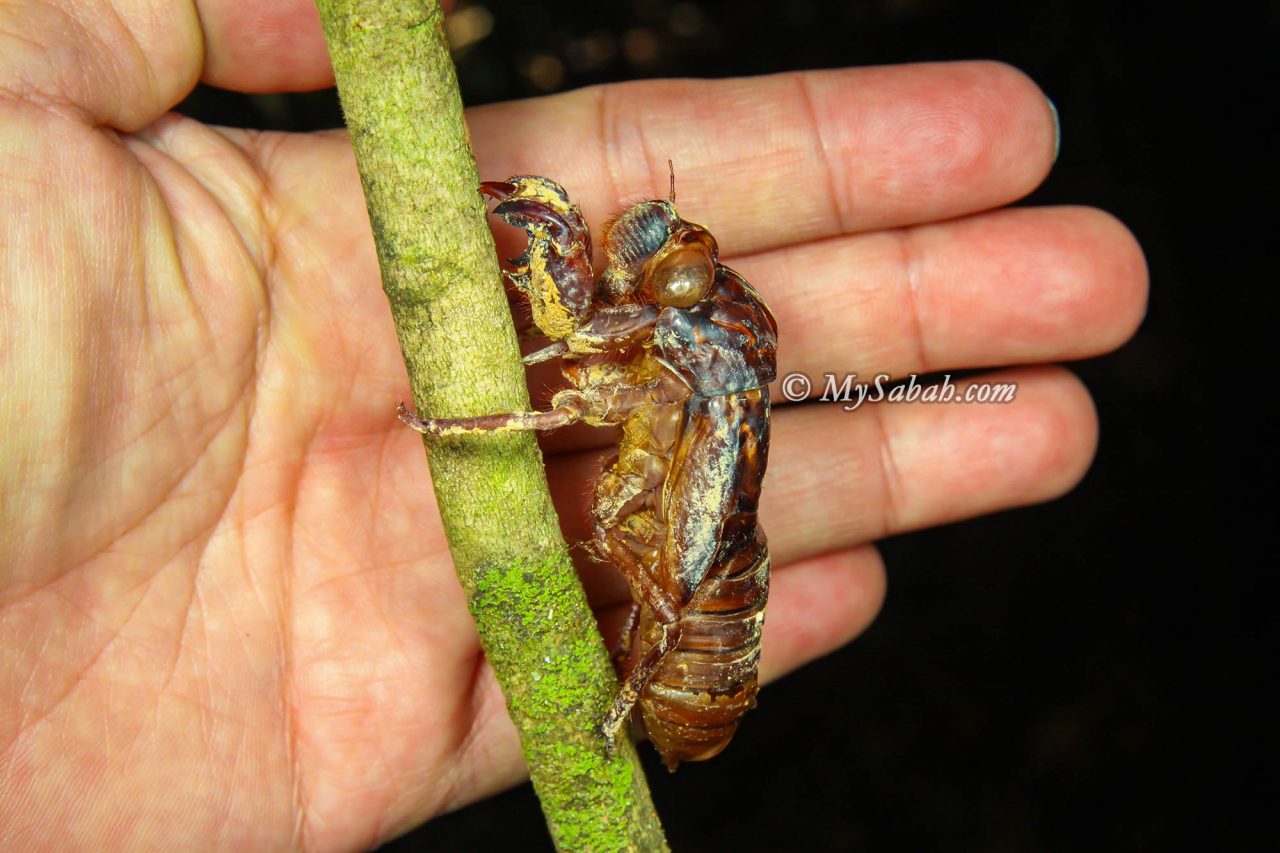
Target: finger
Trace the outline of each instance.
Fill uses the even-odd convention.
[[[89,2],[63,0],[59,2],[19,2],[0,5],[0,93],[6,92],[74,114],[89,123],[132,132],[149,124],[180,101],[201,79],[214,85],[249,92],[302,91],[332,85],[333,76],[314,0],[271,0],[249,4],[235,0],[198,0],[194,3],[169,0],[124,0]]]
[[[760,670],[762,680],[768,682],[846,644],[869,626],[882,606],[886,587],[884,564],[877,549],[869,544],[781,565],[775,562],[771,574]],[[598,621],[607,645],[611,647],[621,635],[630,607],[629,601],[598,610]]]
[[[848,643],[868,628],[882,607],[886,591],[886,576],[883,562],[875,546],[865,546],[827,554],[790,564],[772,573],[764,630],[760,674],[762,682],[767,683]]]
[[[306,91],[333,85],[333,74],[315,0],[274,0],[264,3],[245,3],[241,0],[201,0],[198,4],[205,40],[205,58],[202,74],[203,81],[216,86],[246,92]]]
[[[1097,444],[1097,420],[1091,399],[1078,378],[1060,367],[1000,371],[955,384],[959,390],[982,383],[1016,383],[1016,399],[1006,404],[870,404],[848,413],[836,405],[804,406],[779,413],[760,515],[778,560],[784,562],[904,532],[1052,499],[1071,489],[1087,471]]]
[[[306,91],[332,86],[335,81],[315,0],[273,0],[263,3],[245,3],[241,0],[199,0],[198,4],[205,37],[205,59],[202,76],[203,81],[216,86],[244,92]],[[441,0],[441,8],[448,13],[454,4],[450,0]]]
[[[912,374],[952,369],[1079,359],[1108,351],[1128,340],[1145,314],[1148,276],[1141,250],[1128,230],[1109,214],[1089,208],[1021,208],[992,212],[950,222],[871,234],[847,236],[749,256],[735,266],[766,295],[780,327],[779,376],[801,371],[811,380],[814,397],[824,393],[826,373],[841,382],[846,374],[857,373],[861,382],[885,372],[895,379]],[[552,452],[606,444],[611,432],[583,430],[555,433],[543,443]],[[557,387],[550,365],[546,372],[530,374],[532,388],[548,390],[538,397],[544,404]],[[774,399],[779,405],[786,401],[775,386]]]
[[[1016,397],[1008,404],[869,404],[848,413],[835,404],[785,408],[775,413],[760,518],[776,568],[828,552],[847,549],[888,535],[1051,499],[1070,489],[1083,475],[1094,453],[1097,431],[1096,416],[1088,393],[1074,376],[1060,368],[1032,368],[994,373],[955,385],[959,393],[978,383],[1016,383]],[[589,536],[590,493],[601,463],[599,451],[559,456],[548,464],[550,482],[567,540],[576,542]],[[580,559],[581,576],[594,605],[601,606],[627,600],[628,593],[615,570]]]
[[[323,270],[346,269],[346,265],[329,251],[335,229],[342,232],[356,231],[315,212],[330,209],[353,211],[363,208],[348,145],[338,136],[282,137],[268,134],[262,138],[275,140],[269,148],[274,153],[261,165],[273,189],[273,200],[280,208],[281,220],[297,223],[289,244],[306,247],[306,251],[281,251],[279,264]],[[488,176],[535,171],[551,173],[567,181],[556,169],[582,172],[582,163],[592,162],[589,145],[564,146],[565,139],[577,139],[583,133],[596,133],[597,122],[588,115],[596,102],[580,93],[473,110],[469,113],[475,140],[483,160],[483,173]],[[829,73],[828,87],[848,89],[851,84],[863,83],[886,98],[896,91],[930,83],[936,91],[930,97],[943,99],[944,107],[933,105],[932,114],[950,114],[961,108],[966,86],[971,91],[983,78],[1001,95],[1000,102],[1013,105],[1002,120],[985,122],[1000,126],[997,144],[1008,145],[1010,140],[1034,137],[1036,133],[1018,133],[1006,125],[1017,124],[1019,99],[1027,111],[1040,95],[1024,77],[1006,66],[978,63]],[[751,227],[769,228],[772,240],[808,236],[796,227],[795,212],[809,203],[802,200],[813,190],[812,184],[783,190],[766,158],[753,161],[763,170],[745,184],[726,179],[724,185],[734,191],[721,193],[706,184],[707,198],[718,205],[723,197],[739,199],[742,192],[753,193],[757,184],[773,186],[768,192],[778,195],[778,206],[767,208],[768,216],[750,216]],[[760,259],[765,272],[749,271],[771,302],[782,296],[768,280],[787,256]],[[613,193],[601,190],[598,184],[584,178],[579,181],[601,210],[617,208]],[[758,88],[766,105],[777,99],[778,78],[764,78],[754,81],[737,81],[751,91]],[[826,275],[825,282],[839,284],[835,264],[849,262],[844,258],[834,258],[821,270],[795,266],[795,277]],[[997,169],[991,177],[998,184],[1019,173],[1013,161],[1023,164],[1036,159],[1034,153],[1023,157],[1005,156],[1007,168]],[[534,390],[562,387],[553,365],[532,376]],[[787,336],[810,319],[791,311],[783,328],[782,354],[785,360],[790,344]],[[874,183],[864,187],[855,179],[847,190],[870,203],[879,194]],[[333,182],[316,181],[316,175],[343,175],[344,196],[327,195]],[[722,145],[730,173],[741,159],[754,156],[744,151],[734,152],[733,144]],[[1051,152],[1040,158],[1042,163],[1018,179],[1019,186],[1030,187],[1046,165]],[[910,198],[945,198],[951,189],[943,186],[939,192],[923,192],[918,182]],[[917,205],[916,214],[955,211],[958,203],[941,206]],[[371,316],[383,323],[385,308],[372,301],[363,303]],[[403,387],[387,388],[386,397],[403,400]],[[860,103],[869,96],[854,89],[847,99]],[[912,262],[919,267],[947,271],[941,264],[930,266],[917,258]],[[552,446],[564,446],[571,433],[554,437]],[[719,98],[718,91],[708,90],[703,95],[714,103]],[[697,187],[682,188],[681,199],[689,198]],[[902,108],[890,99],[887,108],[892,115]],[[893,121],[871,121],[873,127],[893,126]],[[388,359],[399,358],[393,346],[385,350]],[[384,373],[402,386],[402,379],[391,370]],[[727,215],[736,216],[737,204],[724,209]],[[982,183],[971,174],[967,187]],[[953,176],[952,185],[965,184],[959,175]],[[990,194],[980,203],[994,203],[996,196]],[[893,271],[899,280],[906,280],[905,271]],[[694,127],[691,138],[708,132]],[[873,278],[862,278],[864,289],[873,283]],[[836,313],[819,304],[820,314]],[[719,167],[713,164],[706,174],[715,175]],[[543,136],[556,141],[554,145],[543,144]],[[596,169],[595,181],[608,170]],[[565,150],[573,149],[574,157],[565,157]],[[841,365],[822,365],[833,370]],[[1028,151],[1035,145],[1023,142]],[[959,87],[956,80],[968,82]],[[807,308],[800,303],[801,314]]]
[[[712,229],[726,257],[834,235],[953,217],[1005,204],[1026,194],[1043,180],[1055,155],[1056,123],[1047,99],[1024,74],[1006,65],[989,62],[964,62],[797,73],[719,81],[652,81],[591,88],[551,97],[473,109],[467,114],[482,176],[539,173],[560,181],[596,223],[630,200],[667,196],[667,159],[674,161],[681,214]]]
[[[819,382],[821,373],[857,373],[866,379],[883,372],[895,377],[939,370],[1078,359],[1109,351],[1129,339],[1145,314],[1148,278],[1142,252],[1130,232],[1109,214],[1089,208],[1017,208],[983,214],[950,222],[828,240],[742,258],[736,267],[765,294],[779,323],[780,375],[801,370]]]
[[[178,101],[197,83],[203,62],[203,44],[197,5],[163,0],[124,2],[65,0],[50,2],[21,1],[0,5],[0,92],[76,117],[91,125],[103,125],[130,132],[145,126]]]

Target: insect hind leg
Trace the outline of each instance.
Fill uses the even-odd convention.
[[[616,696],[601,724],[600,729],[605,741],[606,752],[613,754],[616,739],[624,723],[628,720],[641,693],[668,654],[678,646],[681,632],[679,617],[671,621],[663,621],[659,623],[660,632],[658,641],[649,648],[624,679]]]
[[[616,669],[621,667],[629,658],[634,645],[636,631],[638,627],[641,605],[634,601],[629,610],[627,618],[611,653],[611,660]]]
[[[675,599],[660,587],[646,563],[636,552],[625,533],[618,527],[598,527],[595,547],[620,570],[631,588],[634,601],[650,609],[656,618],[659,628],[659,636],[623,678],[619,691],[600,725],[608,753],[612,753],[617,736],[628,719],[643,690],[668,654],[678,646],[681,631],[679,611]],[[626,636],[630,639],[635,629],[635,624],[629,624]],[[638,615],[639,607],[634,607],[633,616]]]

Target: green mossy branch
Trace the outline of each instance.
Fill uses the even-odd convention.
[[[438,417],[463,416],[529,409],[528,390],[486,217],[438,2],[423,0],[317,0],[364,189],[382,274],[418,410]],[[628,743],[610,760],[596,731],[616,688],[613,670],[559,530],[536,441],[528,434],[434,441],[427,458],[454,561],[488,658],[503,688],[555,845],[569,851],[666,850],[666,845],[633,749]]]

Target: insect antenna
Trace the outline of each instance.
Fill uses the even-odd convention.
[[[672,160],[669,157],[668,161],[670,181],[669,200],[672,205],[674,205],[676,200],[675,180],[673,164]]]

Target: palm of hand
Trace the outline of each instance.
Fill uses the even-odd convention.
[[[443,541],[418,438],[393,418],[407,385],[377,273],[350,150],[343,133],[296,136],[218,131],[179,117],[116,122],[127,134],[30,98],[0,100],[0,207],[11,212],[3,236],[3,383],[0,566],[0,809],[9,833],[120,841],[180,837],[242,844],[368,845],[518,780],[523,770],[513,730],[481,653]],[[810,409],[780,412],[765,521],[779,566],[766,641],[766,678],[836,646],[865,627],[878,607],[884,580],[871,537],[1049,496],[1076,480],[1088,459],[1094,431],[1087,398],[1063,372],[1023,372],[1017,414],[917,412],[853,417]],[[910,237],[919,259],[904,280],[927,305],[931,259],[966,226],[1006,265],[1013,251],[1062,258],[1064,242],[1087,242],[1097,263],[1073,274],[1079,293],[1050,295],[1059,314],[1027,331],[1035,305],[1009,308],[997,321],[1022,331],[993,343],[992,321],[957,330],[916,307],[910,343],[898,345],[868,290],[835,291],[821,270],[901,261],[907,241],[873,228],[965,214],[1027,191],[1045,167],[1032,162],[1013,186],[906,210],[860,220],[835,187],[804,195],[770,232],[704,185],[681,190],[698,217],[750,254],[733,265],[780,299],[784,370],[840,369],[853,349],[893,371],[1072,357],[1108,348],[1126,337],[1142,307],[1141,262],[1119,226],[1092,213],[991,214]],[[562,177],[572,193],[595,172],[528,140],[585,112],[598,96],[585,94],[476,112],[471,124],[486,177],[536,171]],[[553,483],[573,506],[593,456],[567,445],[551,466]],[[616,207],[635,181],[606,169],[614,188],[584,202],[591,216]],[[853,315],[814,310],[835,298],[870,312],[862,327],[822,327]],[[972,452],[973,470],[939,469],[933,465],[959,445]],[[634,86],[614,99],[670,104],[669,94]],[[1007,70],[981,71],[1008,89],[1034,90]],[[759,85],[756,104],[783,103],[773,83]],[[620,590],[601,586],[592,598],[602,607],[618,602]],[[1021,147],[1044,149],[1042,116]],[[706,105],[721,97],[692,87],[690,97]],[[824,511],[835,501],[850,506],[847,520]],[[917,71],[934,90],[942,71]],[[953,249],[959,269],[979,262]]]
[[[3,626],[6,641],[5,695],[20,697],[18,714],[5,717],[11,761],[41,768],[51,785],[108,774],[115,809],[144,816],[173,804],[196,837],[215,838],[233,813],[259,841],[288,841],[302,798],[376,820],[403,797],[435,810],[513,779],[520,767],[509,742],[482,784],[466,777],[470,762],[452,762],[475,729],[503,729],[501,703],[487,678],[476,679],[479,651],[421,473],[421,443],[394,427],[390,407],[405,383],[364,232],[357,228],[360,198],[343,136],[268,139],[217,132],[175,116],[126,139],[37,113],[12,117],[40,126],[30,141],[29,181],[10,182],[6,209],[26,211],[30,237],[9,259],[27,278],[13,293],[9,316],[28,329],[12,328],[4,381],[28,428],[8,431],[6,529]],[[344,817],[348,843],[371,842],[381,830]],[[106,756],[129,756],[117,766],[103,766]],[[51,802],[76,805],[48,789]]]

